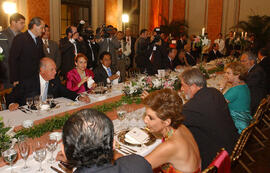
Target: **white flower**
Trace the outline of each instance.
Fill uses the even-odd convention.
[[[152,81],[152,82],[154,86],[152,87],[157,88],[161,87],[162,84],[160,80],[156,79],[155,79],[153,80]]]
[[[2,54],[3,53],[3,49],[0,45],[0,54]]]

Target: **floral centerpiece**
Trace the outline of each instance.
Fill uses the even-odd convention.
[[[165,88],[169,88],[177,90],[180,89],[180,82],[177,76],[177,73],[172,73],[162,78],[155,76],[142,76],[131,81],[125,83],[123,91],[124,92],[126,96],[137,96],[139,95],[145,90],[149,92],[156,91],[154,90],[159,90]]]
[[[12,138],[16,135],[15,134],[13,130],[13,128],[9,127],[5,127],[3,120],[2,116],[1,118],[0,116],[0,152],[4,151],[4,150],[8,149],[6,145],[4,145],[4,143],[13,141],[14,139]]]

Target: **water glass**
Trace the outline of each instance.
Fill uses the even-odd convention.
[[[34,149],[33,154],[35,160],[40,163],[40,166],[38,170],[36,171],[39,172],[43,172],[44,169],[42,167],[42,161],[45,160],[47,152],[46,154],[46,147],[44,146],[39,142],[37,142]]]
[[[53,102],[54,97],[52,96],[54,95],[49,94],[51,95],[47,95],[47,103],[51,106]]]
[[[127,112],[126,108],[123,106],[121,106],[117,108],[117,115],[119,120],[122,121],[125,119]]]
[[[57,147],[57,140],[55,139],[49,139],[49,140],[46,145],[48,151],[51,152],[51,156],[49,160],[48,159],[48,163],[52,164],[56,161],[55,160],[53,156],[53,154]]]
[[[33,104],[33,97],[30,97],[26,98],[26,103],[29,109],[31,109],[31,107]]]
[[[14,147],[11,146],[11,143],[7,143],[5,144],[8,148],[8,149],[2,152],[2,156],[4,161],[8,163],[9,163],[11,171],[11,173],[15,173],[13,170],[13,166],[12,168],[14,160],[17,158],[17,152],[14,148]]]
[[[27,161],[29,153],[30,147],[30,145],[26,142],[25,138],[23,141],[19,141],[19,149],[21,156],[22,157],[24,161],[24,165],[22,169],[21,167],[21,171],[25,172],[30,170],[30,168],[31,167],[27,166]]]

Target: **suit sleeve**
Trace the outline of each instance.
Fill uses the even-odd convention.
[[[21,38],[23,37],[15,37],[12,44],[9,57],[8,59],[9,63],[9,67],[10,71],[9,70],[10,78],[10,82],[12,83],[19,80],[19,76],[18,74],[20,59],[19,59],[22,49],[22,44],[21,46],[22,41]]]
[[[56,79],[56,83],[55,83],[58,87],[58,92],[59,96],[64,97],[69,99],[74,100],[80,95],[76,93],[76,92],[68,90],[64,85],[62,85],[59,79]]]
[[[23,82],[21,83],[15,87],[14,87],[12,91],[7,97],[7,106],[8,108],[9,104],[14,103],[18,103],[20,106],[25,105],[25,99],[24,101],[25,96],[24,91],[25,91],[24,87],[24,83]]]

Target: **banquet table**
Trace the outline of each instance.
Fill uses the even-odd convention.
[[[5,124],[10,127],[14,127],[14,131],[21,129],[24,121],[29,120],[34,121],[34,126],[41,123],[56,116],[63,116],[67,113],[71,114],[72,113],[82,109],[89,108],[94,107],[92,106],[100,105],[106,102],[111,102],[116,101],[121,99],[122,95],[122,85],[124,84],[120,84],[112,87],[112,91],[106,94],[102,95],[89,94],[91,101],[90,103],[74,102],[68,99],[64,98],[60,98],[54,99],[58,106],[58,107],[48,111],[35,111],[31,110],[31,112],[27,111],[24,112],[20,110],[12,111],[6,110],[0,112],[0,116],[2,117]],[[106,113],[109,118],[113,120],[114,127],[115,133],[115,139],[118,143],[122,143],[117,139],[118,132],[126,128],[134,127],[138,127],[143,128],[145,125],[142,117],[145,111],[142,105],[131,104],[131,106],[133,111],[128,113],[127,112],[127,116],[136,116],[137,118],[130,119],[128,120],[126,119],[122,121],[118,120],[116,115],[116,111],[113,111]],[[151,152],[157,145],[161,143],[161,139],[157,139],[152,145],[143,147],[129,146],[128,147],[135,151],[137,151],[132,153],[139,154],[139,155],[144,156]],[[49,166],[53,166],[61,170],[58,165],[58,161],[53,164],[46,163],[50,156],[50,153],[47,153],[46,159],[42,162],[43,168],[46,172],[55,172]],[[35,161],[32,154],[30,154],[26,163],[32,167],[28,172],[36,172],[39,167],[39,163]],[[20,172],[24,164],[24,160],[20,159],[20,155],[18,150],[18,160],[14,163],[13,170],[16,172]],[[45,144],[49,137],[50,131],[39,138],[32,139],[28,139],[28,143],[32,144],[36,141],[44,142]],[[10,167],[0,158],[0,172],[10,171]],[[116,150],[123,155],[131,154],[129,150],[120,150]],[[60,143],[54,153],[54,157],[56,157],[56,154],[61,150]]]
[[[91,108],[95,106],[120,100],[122,98],[123,94],[122,90],[125,84],[121,83],[112,87],[111,92],[102,95],[100,94],[90,94],[88,95],[91,100],[91,103],[83,103],[78,101],[74,102],[68,99],[64,98],[59,98],[55,99],[57,106],[51,110],[47,111],[30,111],[32,112],[26,111],[18,110],[10,112],[10,110],[0,111],[0,117],[3,117],[3,120],[6,126],[14,127],[14,131],[20,130],[24,121],[28,120],[32,120],[35,125],[45,122],[47,120],[57,116],[63,116],[67,113],[71,114],[79,110],[87,108]],[[142,119],[143,114],[145,110],[141,104],[131,104],[132,111],[127,114],[133,114],[127,116],[136,116],[141,118],[137,118],[121,121],[117,119],[117,115],[115,110],[105,113],[113,121],[115,133],[115,140],[121,143],[117,137],[117,132],[118,132],[126,128],[138,127],[143,128],[145,125]],[[157,139],[153,144],[149,146],[139,147],[128,147],[133,149],[138,154],[144,156],[153,150],[157,145],[161,143],[161,139]],[[219,85],[223,78],[223,73],[215,73],[210,76],[210,79],[207,79],[208,87],[214,87],[220,89]],[[32,154],[28,158],[28,165],[31,165],[32,170],[28,172],[34,172],[38,169],[39,163],[35,161]],[[53,166],[61,170],[58,166],[57,162],[52,165],[48,164],[46,160],[49,158],[50,154],[47,154],[47,157],[45,161],[43,161],[43,168],[45,168],[46,172],[55,172],[49,166]],[[20,169],[23,165],[24,161],[22,159],[18,159],[13,167],[16,172],[21,172]],[[44,141],[48,140],[49,132],[39,138],[33,139],[29,139],[30,144],[37,140]],[[9,166],[5,164],[1,158],[0,163],[0,172],[9,171]],[[181,74],[183,70],[175,72],[174,76]],[[125,155],[128,153],[118,150],[119,153]],[[57,150],[54,154],[58,153],[60,150],[60,146],[59,144]],[[207,67],[212,68],[213,65],[210,63]]]

